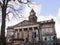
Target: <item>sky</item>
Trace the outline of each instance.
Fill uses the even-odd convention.
[[[60,6],[59,7],[60,3],[60,0],[35,0],[36,2],[41,4],[42,5],[42,9],[41,14],[46,16],[50,14],[56,15],[57,14],[57,10]]]
[[[19,5],[17,5],[17,4],[13,3],[13,1],[12,2],[9,2],[9,4],[14,5],[14,9],[16,9],[16,11],[15,12],[17,12],[17,14],[14,13],[14,11],[12,11],[13,9],[11,9],[9,8],[7,9],[8,10],[7,13],[8,11],[11,11],[8,15],[9,15],[9,19],[10,19],[10,21],[6,21],[6,27],[14,25],[24,20],[25,20],[25,19],[28,20],[29,13],[31,10],[32,7],[35,10],[37,18],[38,17],[38,21],[43,21],[43,20],[50,20],[52,17],[56,23],[55,23],[55,30],[56,30],[57,36],[58,38],[60,38],[60,32],[59,32],[59,29],[60,29],[60,0],[31,0],[32,4],[29,4],[31,8],[28,7],[27,5],[22,5],[20,3],[18,3],[18,1],[16,0],[16,3],[18,3]],[[13,14],[14,14],[17,18],[17,19],[13,17]],[[17,15],[19,15],[21,18],[18,18],[18,16]],[[19,10],[20,7],[22,10]],[[17,12],[17,10],[19,11]],[[20,12],[18,13],[18,12]],[[22,0],[23,1],[23,0]],[[13,3],[13,4],[12,4]],[[12,7],[12,6],[11,6]],[[9,10],[10,9],[10,10]],[[13,14],[12,13],[13,13]],[[22,16],[21,16],[22,15]],[[8,17],[8,16],[7,17]]]

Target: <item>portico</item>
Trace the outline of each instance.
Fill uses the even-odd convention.
[[[40,28],[40,25],[38,24],[35,25],[30,25],[26,26],[14,27],[15,32],[14,30],[15,34],[15,38],[21,38],[25,39],[24,42],[26,39],[27,37],[31,43],[33,37],[32,37],[34,32],[36,32],[36,30],[40,30],[39,26]],[[38,33],[38,32],[37,31],[37,33]],[[37,36],[38,38],[38,35]]]

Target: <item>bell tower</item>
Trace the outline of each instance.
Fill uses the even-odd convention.
[[[32,22],[37,22],[37,17],[35,11],[32,9],[30,12],[29,21]]]

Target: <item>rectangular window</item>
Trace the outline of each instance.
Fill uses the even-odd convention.
[[[53,33],[53,28],[49,28],[49,32],[52,33]]]
[[[29,28],[29,31],[32,31],[32,28]]]
[[[27,28],[24,28],[24,31],[27,31]]]
[[[42,34],[45,34],[45,29],[42,29]]]
[[[35,27],[34,27],[35,30],[39,28]]]
[[[19,29],[19,32],[23,31],[21,30],[23,29]]]
[[[18,29],[15,29],[15,31],[18,31]]]

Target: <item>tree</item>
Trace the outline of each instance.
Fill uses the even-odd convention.
[[[2,11],[2,19],[1,30],[1,37],[2,45],[6,45],[5,31],[6,21],[6,17],[7,13],[6,15],[6,10],[8,6],[8,2],[12,0],[3,0],[2,1],[3,3],[0,2],[1,7]],[[26,4],[31,1],[27,0],[27,2],[22,2],[21,0],[17,0],[22,4]],[[16,0],[13,0],[14,1]],[[29,6],[29,5],[28,4],[28,6]]]

